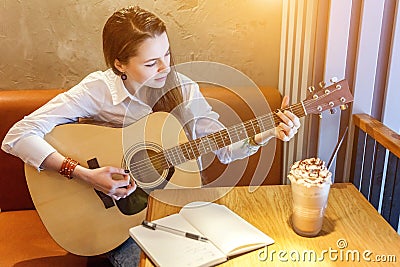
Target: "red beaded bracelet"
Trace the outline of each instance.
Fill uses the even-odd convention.
[[[68,178],[69,179],[73,178],[72,175],[72,174],[76,167],[76,166],[80,164],[76,161],[68,157],[65,157],[63,162],[59,171],[60,174]]]

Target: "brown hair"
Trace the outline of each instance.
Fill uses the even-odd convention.
[[[108,19],[103,29],[103,51],[105,60],[108,67],[111,67],[116,75],[123,74],[113,65],[116,59],[126,65],[131,57],[136,56],[137,50],[142,42],[149,38],[153,38],[167,31],[165,24],[162,20],[152,13],[137,6],[131,6],[117,11]],[[152,105],[154,111],[164,111],[176,113],[179,118],[180,108],[174,111],[183,101],[181,91],[175,69],[173,67],[173,60],[171,54],[171,70],[169,74],[164,88],[160,89],[148,89],[148,94],[157,99]]]
[[[166,31],[166,27],[163,21],[153,14],[137,6],[131,6],[117,11],[108,19],[103,29],[103,51],[106,63],[108,67],[111,67],[115,74],[119,75],[123,74],[113,65],[117,58],[122,64],[127,64],[130,58],[136,55],[138,46],[145,40],[160,35]]]

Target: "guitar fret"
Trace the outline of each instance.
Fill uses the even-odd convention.
[[[203,149],[200,151],[202,151],[201,154],[203,154],[207,153],[205,146],[204,147],[203,137],[199,139],[200,143],[199,141],[199,147],[201,144],[201,147],[199,148]]]
[[[254,120],[251,120],[250,123],[252,127],[253,132],[254,131],[251,136],[253,136],[257,134],[258,132],[259,134],[259,125],[256,123],[254,126]],[[255,127],[256,125],[258,128],[257,130]]]
[[[273,116],[274,126],[277,127],[281,121],[281,120],[278,116],[278,115],[274,113]]]
[[[172,150],[171,148],[170,150],[172,153],[172,158],[174,167],[175,166],[179,164],[179,162],[176,157],[176,155]]]
[[[168,168],[172,166],[174,166],[172,160],[169,156],[169,154],[168,150],[164,149],[166,150],[161,151],[163,152],[163,155],[166,160],[168,167]]]
[[[300,112],[296,112],[298,113],[294,115],[297,115],[299,117],[303,117],[307,115],[303,101],[297,104],[297,105],[302,107],[300,109],[300,107],[298,108],[302,111]]]
[[[217,141],[214,133],[210,135],[211,138],[209,139],[211,143],[211,150],[214,151],[218,150],[218,141]]]
[[[208,144],[208,148],[207,151],[210,152],[215,150],[213,147],[214,142],[210,137],[213,135],[211,134],[209,135],[208,135],[206,139]]]
[[[204,153],[209,153],[209,152],[217,150],[217,148],[214,141],[210,138],[213,135],[211,134],[200,138]]]
[[[220,131],[213,134],[213,135],[218,134],[219,134],[218,140],[219,138],[220,140],[221,141],[216,143],[220,145],[217,146],[219,150],[220,149],[229,145],[233,143],[232,142],[231,140],[227,129],[224,129]]]
[[[222,135],[222,131],[217,132],[219,133],[221,141],[222,141],[222,145],[224,145],[222,147],[218,146],[218,148],[221,148],[227,146],[225,143],[224,136]]]
[[[178,162],[176,160],[175,154],[173,153],[171,149],[169,149],[169,153],[170,151],[169,155],[171,156],[170,159],[171,157],[171,162],[174,166],[177,165]]]
[[[233,135],[233,133],[234,133],[238,134],[237,133],[235,129],[236,126],[231,126],[233,127],[228,128],[228,133],[232,144],[236,142],[236,140]]]
[[[192,151],[193,155],[193,158],[197,158],[201,155],[197,147],[195,142],[191,141],[190,143],[190,147]],[[192,145],[193,143],[195,146],[195,150]]]
[[[230,137],[227,129],[222,130],[224,131],[224,145],[225,144],[227,143],[228,145],[232,144],[232,141]],[[225,143],[225,141],[226,141],[228,142]]]
[[[240,129],[241,129],[238,133],[238,138],[239,140],[237,141],[240,141],[247,138],[247,130],[245,126],[243,125],[245,124],[241,124],[237,126],[241,126]]]
[[[172,164],[174,166],[178,165],[180,162],[179,163],[179,158],[176,157],[180,155],[176,153],[176,147],[174,147],[167,150],[167,155],[169,156],[169,160]]]
[[[235,143],[240,141],[246,138],[248,134],[244,135],[243,132],[246,132],[244,126],[243,128],[243,124],[238,124],[233,127],[235,131],[234,133],[236,134],[237,139],[230,138],[233,139],[233,142],[231,143]],[[239,130],[236,129],[238,128]]]
[[[256,118],[258,123],[260,127],[261,132],[265,132],[266,130],[264,125],[262,121],[260,121],[261,117],[257,118]]]
[[[207,150],[208,152],[213,151],[211,142],[210,138],[206,138],[207,142],[208,142],[208,146]]]
[[[200,151],[198,143],[201,141],[198,139],[196,139],[191,142],[193,143],[196,150],[192,150],[197,152],[196,155],[198,158],[201,154],[202,155],[201,151]]]
[[[184,156],[184,158],[186,158],[188,160],[192,159],[191,158],[189,151],[187,147],[187,144],[182,144],[181,143],[180,148]],[[189,143],[190,145],[190,142]]]
[[[222,147],[226,146],[225,143],[223,136],[221,133],[223,131],[219,131],[215,134],[217,134],[220,136],[214,138],[218,138],[219,141],[215,142],[217,143],[218,150],[219,149]]]
[[[200,144],[201,144],[203,149],[203,153],[201,154],[206,154],[207,152],[206,148],[204,144],[204,140],[203,142],[204,137],[201,137],[200,140]]]
[[[177,165],[175,163],[175,158],[173,154],[170,149],[166,150],[165,150],[167,154],[167,158],[169,162],[170,162],[172,166],[173,166]]]
[[[176,153],[178,156],[179,162],[178,164],[184,163],[186,160],[183,154],[183,152],[180,147],[181,146],[176,146],[175,149]]]
[[[307,114],[306,109],[304,105],[304,103],[302,100],[299,105],[301,105],[301,109],[302,109],[304,115],[302,116],[306,116]]]
[[[190,146],[191,150],[193,154],[193,158],[192,159],[198,158],[201,155],[197,147],[196,142],[195,140],[193,141],[188,142]],[[195,146],[195,150],[192,145],[193,143]]]
[[[202,137],[201,139],[201,143],[203,150],[203,154],[206,154],[208,152],[206,147],[205,144],[204,139],[206,138]]]
[[[253,119],[249,121],[248,121],[246,126],[247,136],[254,136],[259,133],[260,133],[260,127],[257,119]]]

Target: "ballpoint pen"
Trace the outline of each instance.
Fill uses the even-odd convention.
[[[209,240],[205,237],[195,234],[172,228],[167,226],[165,226],[151,222],[144,220],[142,223],[143,226],[150,229],[154,230],[158,229],[161,230],[175,234],[189,238],[201,241],[207,241]]]

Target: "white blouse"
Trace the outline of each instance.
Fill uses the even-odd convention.
[[[20,158],[25,162],[40,170],[41,163],[56,150],[42,138],[56,126],[68,123],[77,122],[79,118],[88,118],[117,125],[128,125],[151,113],[152,108],[139,99],[128,92],[119,76],[115,75],[112,70],[92,72],[78,84],[69,90],[58,95],[43,106],[18,122],[10,129],[2,143],[3,150]],[[204,136],[224,128],[222,124],[218,121],[219,115],[214,111],[200,92],[199,85],[180,73],[178,76],[184,86],[181,86],[184,103],[184,107],[192,112],[194,120],[192,132],[192,139]],[[258,147],[249,146],[247,142],[241,141],[214,152],[222,163],[226,163],[249,156],[257,151]]]

